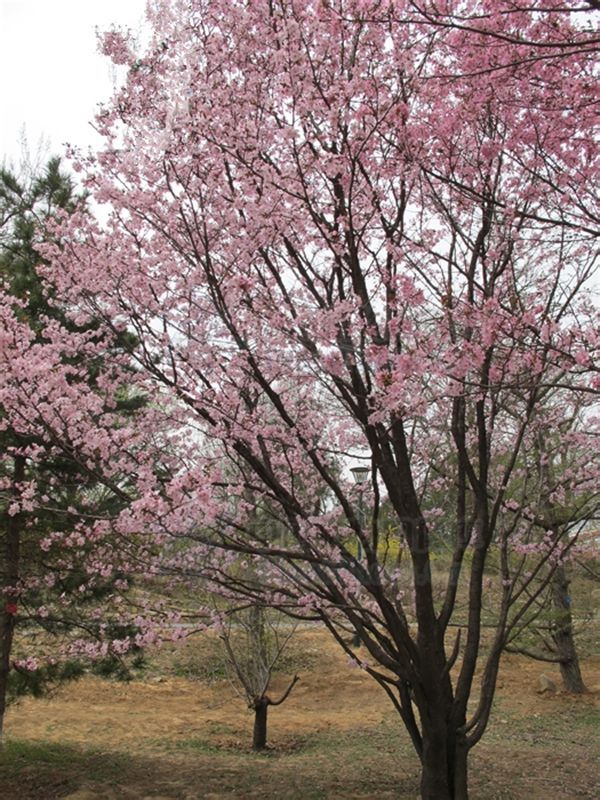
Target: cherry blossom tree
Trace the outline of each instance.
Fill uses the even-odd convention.
[[[123,360],[123,348],[112,338],[109,343],[92,319],[80,326],[68,318],[49,281],[41,280],[37,270],[42,261],[38,251],[55,219],[84,208],[84,198],[78,195],[58,159],[53,159],[35,175],[20,177],[5,169],[0,171],[0,516],[0,739],[7,700],[25,692],[40,693],[64,679],[78,676],[91,655],[96,668],[120,670],[124,654],[139,648],[143,638],[133,620],[136,614],[124,613],[124,599],[138,565],[131,560],[133,549],[114,538],[110,520],[130,503],[133,488],[128,476],[137,465],[130,459],[125,471],[116,459],[123,437],[131,442],[131,418],[145,402]]]
[[[52,278],[75,314],[105,320],[107,335],[127,329],[136,336],[130,355],[156,395],[152,412],[176,422],[171,468],[159,484],[150,469],[141,469],[136,502],[120,520],[122,534],[154,533],[162,549],[164,571],[203,575],[207,589],[243,603],[269,604],[296,616],[320,620],[348,653],[353,632],[361,637],[361,666],[383,687],[406,727],[422,765],[423,798],[467,798],[467,755],[487,729],[502,650],[535,601],[534,581],[562,563],[574,545],[550,531],[538,536],[540,494],[527,484],[526,455],[545,429],[556,429],[562,411],[578,406],[588,426],[577,432],[577,452],[586,454],[586,479],[597,477],[598,314],[594,303],[597,157],[593,134],[593,105],[597,97],[589,5],[549,2],[539,11],[518,2],[440,4],[382,0],[153,0],[147,10],[153,38],[143,53],[119,30],[104,35],[103,47],[116,63],[129,66],[127,82],[96,120],[106,145],[98,155],[75,160],[95,201],[106,204],[106,222],[72,217],[61,252],[47,251]],[[397,524],[410,557],[393,570],[382,556],[382,505]],[[444,517],[452,560],[441,594],[432,578],[432,532]],[[589,489],[567,468],[556,475],[554,502]],[[483,641],[482,603],[494,603],[497,625]],[[358,489],[348,471],[357,462],[369,468],[368,481]],[[490,579],[485,567],[492,550],[500,560],[500,580]],[[271,517],[282,534],[252,524],[258,514]],[[458,627],[454,611],[459,601],[468,608]],[[244,581],[245,563],[260,580]],[[431,465],[442,462],[450,468],[436,475]]]

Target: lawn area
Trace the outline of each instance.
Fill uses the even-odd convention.
[[[260,755],[250,752],[251,716],[219,669],[215,653],[207,638],[194,639],[173,653],[163,653],[139,680],[124,684],[88,677],[64,688],[49,700],[24,700],[7,715],[7,745],[0,759],[0,797],[21,800],[117,800],[134,799],[179,800],[262,797],[271,800],[303,800],[365,798],[414,799],[418,793],[418,763],[384,693],[361,670],[351,667],[322,630],[314,629],[299,632],[276,683],[283,687],[294,669],[301,679],[288,701],[270,713],[270,751]],[[600,696],[600,658],[590,658],[584,662],[584,674],[590,693],[577,699],[563,694],[537,694],[537,680],[542,671],[561,684],[552,668],[515,656],[506,656],[501,673],[495,710],[487,735],[471,756],[471,796],[476,800],[537,800],[597,797],[595,758],[599,750],[597,701]]]

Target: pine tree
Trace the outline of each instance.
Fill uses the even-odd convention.
[[[84,519],[111,519],[127,501],[126,485],[122,484],[117,491],[108,487],[63,443],[57,442],[42,429],[24,432],[7,421],[4,409],[0,406],[0,603],[0,736],[7,700],[21,693],[41,694],[50,684],[82,674],[80,658],[55,659],[19,658],[18,630],[41,633],[40,654],[54,653],[59,645],[81,636],[91,641],[124,640],[136,633],[128,624],[111,622],[111,615],[85,614],[104,604],[111,604],[129,588],[129,578],[118,568],[91,581],[88,567],[95,545],[75,543],[65,551],[65,539],[76,536],[77,526]],[[11,170],[0,169],[0,285],[13,300],[14,317],[31,328],[34,344],[44,345],[46,325],[55,324],[68,331],[77,332],[77,325],[70,319],[50,283],[41,276],[39,267],[45,263],[38,249],[51,235],[52,224],[66,215],[85,210],[85,196],[77,192],[70,176],[62,171],[59,158],[51,158],[40,174],[21,181]],[[112,407],[126,416],[135,413],[145,402],[142,395],[123,385],[119,396],[108,399]],[[90,358],[85,362],[84,377],[93,390],[110,361],[111,353],[108,349],[104,358]],[[102,672],[125,669],[117,653],[99,645],[103,657],[94,666]],[[88,322],[78,332],[95,336],[95,322]],[[81,367],[82,354],[69,355],[63,359]],[[122,343],[112,344],[113,355]],[[48,649],[48,641],[56,643]]]

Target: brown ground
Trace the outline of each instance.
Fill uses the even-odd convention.
[[[361,670],[349,667],[347,660],[321,631],[302,631],[294,646],[300,657],[300,681],[288,701],[270,712],[270,755],[254,755],[248,749],[252,718],[228,680],[196,680],[168,675],[125,684],[88,678],[66,687],[50,700],[25,700],[9,712],[6,725],[11,763],[3,770],[0,763],[0,798],[8,800],[50,800],[68,797],[74,800],[111,800],[147,798],[174,800],[262,797],[276,799],[415,798],[418,788],[418,768],[405,734],[398,725],[389,701],[380,688]],[[561,684],[553,667],[507,655],[501,673],[494,716],[488,732],[471,757],[473,798],[541,800],[599,796],[595,782],[594,710],[600,697],[600,658],[586,661],[583,674],[591,691],[583,697],[537,693],[539,675],[543,672]],[[289,672],[275,678],[274,696],[289,679]],[[46,743],[35,751],[35,742]]]

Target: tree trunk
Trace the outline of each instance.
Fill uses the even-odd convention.
[[[4,596],[0,595],[0,706],[0,746],[2,742],[4,718],[7,704],[7,699],[8,681],[10,669],[10,658],[12,647],[14,627],[14,612],[9,601]]]
[[[560,565],[556,569],[551,580],[552,598],[555,615],[552,626],[552,635],[560,660],[559,664],[562,678],[566,690],[572,693],[584,693],[586,689],[582,677],[573,633],[571,603],[569,592],[569,580],[564,566]]]
[[[257,699],[253,705],[255,714],[253,733],[253,742],[252,746],[253,750],[258,751],[265,750],[267,743],[267,717],[269,701],[265,698]]]
[[[449,777],[447,767],[445,736],[423,735],[423,748],[421,782],[421,800],[453,800],[449,784]]]
[[[21,527],[22,523],[22,514],[9,515],[7,510],[4,514],[4,522],[5,538],[4,545],[0,551],[0,735],[0,744],[2,740],[4,720],[7,702],[8,681],[10,669],[10,659],[12,647],[15,622],[16,606],[16,599],[13,593],[19,580]],[[21,456],[16,456],[14,462],[14,471],[13,478],[14,488],[12,493],[15,498],[19,495],[18,484],[23,482],[25,474],[25,459]]]
[[[468,800],[468,748],[464,740],[460,741],[453,740],[450,752],[448,762],[449,783],[453,800]]]
[[[3,607],[0,613],[0,744],[2,743],[4,718],[6,709],[7,701],[8,678],[10,669],[10,656],[12,645],[14,622],[14,615],[5,609],[6,602],[4,598],[0,598]]]
[[[458,745],[452,735],[440,730],[437,735],[423,735],[423,754],[421,768],[421,800],[468,800],[467,762],[468,750],[465,744]]]
[[[423,743],[421,785],[421,800],[468,800],[468,748],[464,741],[457,741],[456,735],[440,724],[438,730],[429,733],[423,732]]]

